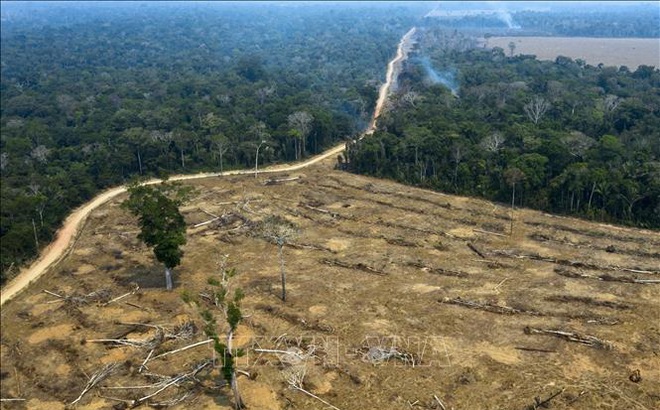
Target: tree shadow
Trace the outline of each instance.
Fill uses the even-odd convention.
[[[149,266],[145,265],[138,265],[127,269],[125,274],[117,277],[115,279],[117,283],[123,286],[130,286],[131,283],[135,283],[142,289],[166,289],[165,268],[161,263]],[[179,276],[177,271],[173,270],[172,275],[173,285],[173,289],[179,287]]]

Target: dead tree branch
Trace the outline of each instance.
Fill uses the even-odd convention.
[[[537,334],[554,336],[569,341],[584,344],[588,346],[600,349],[609,350],[613,349],[613,345],[609,342],[600,339],[594,336],[588,335],[583,335],[573,332],[549,329],[540,329],[527,326],[524,329],[524,333],[530,335]]]
[[[358,270],[377,275],[383,276],[387,275],[387,272],[368,266],[362,263],[352,264],[337,260],[324,259],[320,261],[327,265],[340,267],[350,269]]]
[[[94,388],[97,384],[101,382],[111,375],[117,368],[118,364],[114,362],[107,364],[99,370],[93,374],[89,378],[87,383],[78,397],[74,401],[70,403],[70,406],[75,406],[83,397],[87,393]]]
[[[482,303],[458,297],[453,299],[448,298],[444,298],[439,302],[450,304],[468,307],[468,308],[477,309],[499,314],[524,314],[536,316],[543,316],[543,314],[536,311],[519,309],[503,306],[487,303]]]

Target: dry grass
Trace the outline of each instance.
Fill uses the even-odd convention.
[[[514,54],[535,54],[539,60],[553,60],[560,55],[576,59],[580,58],[595,66],[601,63],[607,66],[626,66],[633,71],[640,65],[646,65],[658,67],[660,63],[660,39],[634,38],[593,38],[571,37],[492,37],[487,40],[487,47],[502,47],[509,56],[509,43],[514,42],[516,46]]]
[[[203,325],[195,307],[181,300],[182,291],[194,296],[202,292],[221,255],[229,254],[228,265],[238,270],[237,283],[245,291],[244,312],[247,317],[235,336],[248,353],[238,364],[252,376],[238,378],[249,409],[325,409],[324,403],[290,388],[286,381],[288,365],[281,355],[254,353],[254,348],[290,350],[306,357],[305,389],[341,409],[438,409],[436,394],[447,409],[523,409],[564,389],[551,403],[553,409],[660,408],[660,285],[591,280],[558,275],[552,262],[491,255],[497,249],[600,266],[660,271],[659,233],[607,226],[524,210],[517,213],[514,237],[479,233],[474,229],[503,232],[508,226],[508,209],[488,202],[434,193],[392,183],[333,171],[327,163],[306,170],[298,180],[269,186],[251,176],[209,179],[191,182],[200,193],[184,210],[189,227],[218,215],[239,212],[253,223],[275,213],[301,227],[295,246],[284,249],[288,278],[288,303],[279,301],[279,271],[277,247],[250,234],[243,220],[228,218],[226,224],[190,228],[182,266],[175,270],[175,292],[165,292],[163,271],[137,239],[135,221],[119,208],[119,198],[93,212],[70,256],[2,309],[2,398],[22,397],[27,402],[2,402],[2,408],[59,409],[76,398],[93,373],[112,361],[121,365],[100,387],[148,384],[138,369],[150,351],[134,346],[113,347],[99,343],[81,343],[87,339],[115,338],[148,339],[150,327],[130,327],[117,321],[158,324],[170,328],[189,319]],[[229,390],[217,388],[218,369],[207,375],[203,372],[154,398],[156,402],[174,401],[190,390],[195,394],[171,408],[231,408]],[[148,372],[172,377],[189,371],[213,354],[209,345],[147,362]],[[131,291],[138,282],[141,291],[110,305],[58,303],[42,289],[64,294],[85,294],[109,288],[113,298]],[[108,408],[118,402],[98,397],[142,397],[155,390],[126,391],[97,388],[81,399],[78,408]],[[612,343],[613,350],[600,349],[543,334],[525,334],[525,327],[568,331]],[[152,356],[205,339],[199,332],[190,340],[164,340]],[[585,273],[660,280],[660,275],[581,269]],[[458,298],[490,306],[487,310],[441,301]],[[369,352],[395,352],[389,360],[369,361]],[[643,380],[633,384],[628,375],[638,368]],[[484,260],[465,245],[469,242],[487,256]],[[543,352],[516,349],[522,347],[549,351]]]

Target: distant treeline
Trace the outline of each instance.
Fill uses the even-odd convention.
[[[471,42],[457,33],[449,34],[434,30],[423,34],[418,52],[431,59],[412,58],[400,77],[399,94],[393,98],[390,110],[382,117],[375,135],[350,146],[345,167],[353,171],[462,195],[472,195],[502,202],[511,201],[512,187],[516,184],[516,205],[558,213],[655,229],[660,226],[660,70],[644,65],[632,72],[625,67],[619,68],[587,65],[582,61],[559,56],[554,62],[536,60],[533,56],[508,57],[503,49],[484,50],[470,47]],[[455,98],[444,84],[451,85],[455,80],[460,98]]]
[[[430,17],[426,19],[427,24],[431,24],[443,27],[464,30],[476,30],[495,35],[505,33],[512,35],[558,36],[577,37],[612,37],[616,38],[629,37],[660,38],[660,6],[656,4],[642,4],[635,6],[618,6],[606,4],[601,5],[596,2],[592,3],[594,7],[587,5],[571,7],[562,5],[558,2],[557,9],[545,11],[533,11],[529,10],[512,12],[500,11],[494,12],[489,6],[487,13],[470,15],[459,17]]]
[[[399,40],[424,11],[398,5],[355,5],[347,9],[341,5],[258,4],[102,3],[30,3],[3,5],[1,87],[1,222],[0,227],[2,280],[9,266],[16,267],[35,256],[39,247],[48,243],[66,214],[105,187],[121,184],[134,177],[254,166],[256,148],[263,140],[269,144],[260,151],[260,162],[289,161],[311,155],[363,129],[368,123],[387,64]]]

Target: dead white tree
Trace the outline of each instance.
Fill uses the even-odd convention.
[[[274,94],[276,90],[275,86],[271,85],[271,86],[259,88],[256,92],[257,97],[260,105],[263,105],[268,98],[269,97]]]
[[[406,103],[413,107],[416,107],[415,102],[419,100],[420,97],[419,94],[413,91],[409,91],[402,95],[401,100]]]
[[[111,375],[119,367],[118,363],[112,362],[102,367],[101,369],[94,373],[90,376],[86,385],[80,394],[75,400],[70,403],[70,406],[74,406],[82,399],[85,394],[91,390],[97,385]]]
[[[296,131],[295,142],[296,160],[300,159],[303,155],[305,151],[306,140],[311,130],[311,126],[313,118],[310,114],[304,111],[297,111],[287,117],[288,125]]]
[[[0,155],[0,169],[1,171],[5,171],[8,167],[9,163],[9,157],[8,153],[4,152],[3,151]]]
[[[524,110],[529,119],[536,125],[537,125],[547,111],[551,106],[549,102],[542,97],[536,96],[530,101],[523,106]]]
[[[610,113],[617,109],[619,105],[623,102],[623,99],[615,95],[608,94],[603,100],[602,103],[602,107],[605,112]]]
[[[493,153],[497,153],[502,149],[504,144],[506,140],[504,136],[497,132],[495,132],[488,136],[487,136],[482,140],[481,145],[486,151]]]
[[[597,142],[581,132],[577,131],[572,131],[571,133],[562,137],[561,140],[562,144],[564,145],[571,155],[577,158],[582,158],[589,148],[590,148]]]
[[[281,297],[283,302],[286,302],[286,278],[285,263],[283,255],[283,248],[285,244],[290,243],[293,238],[297,236],[298,230],[294,224],[281,217],[270,215],[262,222],[261,231],[261,236],[277,245],[279,253],[281,277],[282,295]]]
[[[39,145],[31,151],[30,156],[30,157],[34,159],[38,162],[41,163],[45,163],[49,154],[51,150],[50,149],[43,145]]]
[[[221,134],[215,134],[211,136],[211,140],[213,148],[213,154],[215,158],[216,154],[219,158],[220,166],[220,172],[223,172],[223,158],[225,153],[229,150],[230,146],[230,141],[225,135]]]

